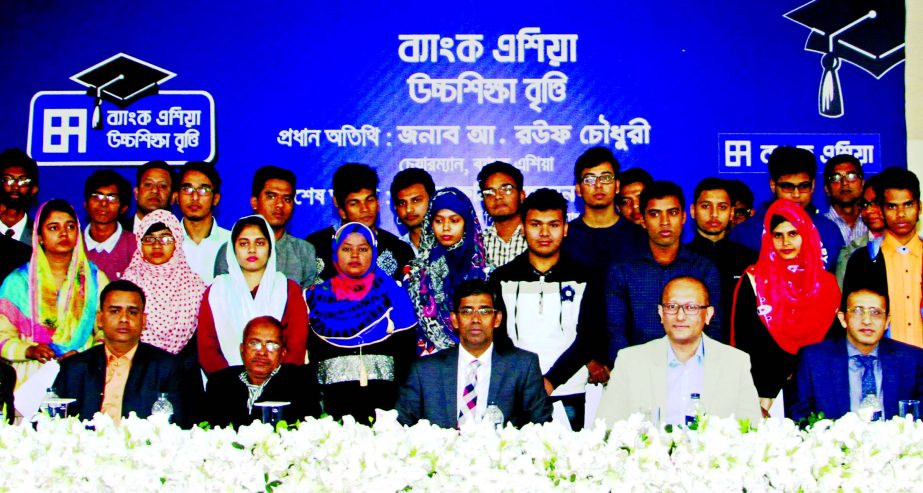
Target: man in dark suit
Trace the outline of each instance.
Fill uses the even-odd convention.
[[[873,288],[863,287],[848,293],[838,314],[839,321],[846,329],[846,338],[828,340],[803,348],[800,353],[800,360],[794,376],[794,391],[786,395],[788,416],[797,421],[813,413],[823,413],[826,418],[836,419],[851,411],[857,411],[865,400],[873,395],[881,405],[884,419],[897,415],[899,400],[923,399],[923,350],[888,338],[882,338],[889,319],[887,293]]]
[[[411,425],[422,419],[445,428],[455,428],[460,423],[481,420],[488,405],[496,405],[504,415],[504,421],[520,427],[528,423],[543,423],[551,420],[552,408],[545,391],[538,358],[535,354],[504,344],[493,344],[493,334],[502,322],[503,315],[498,309],[498,294],[483,280],[469,280],[456,287],[453,297],[454,311],[451,315],[451,324],[459,332],[460,345],[421,359],[415,362],[400,392],[397,404],[398,418],[401,423]]]
[[[100,294],[101,306],[95,321],[104,333],[104,343],[62,360],[61,368],[54,385],[60,397],[78,399],[69,409],[69,413],[85,420],[90,419],[98,412],[107,414],[117,421],[132,412],[143,418],[150,416],[153,404],[163,392],[174,407],[173,423],[185,423],[183,402],[179,392],[182,368],[176,356],[139,340],[146,321],[144,313],[145,298],[142,289],[128,280],[117,280],[107,285]]]
[[[0,285],[4,279],[13,271],[29,261],[33,249],[26,244],[5,235],[0,235],[0,252],[4,252],[0,257]]]
[[[206,391],[204,416],[209,425],[226,427],[246,425],[261,419],[261,409],[255,403],[271,401],[288,403],[282,410],[282,418],[291,424],[310,415],[316,417],[320,415],[319,397],[314,382],[307,373],[309,367],[281,363],[287,351],[282,343],[282,323],[272,316],[261,316],[249,321],[244,330],[240,351],[244,365],[232,366],[219,371],[209,378]]]

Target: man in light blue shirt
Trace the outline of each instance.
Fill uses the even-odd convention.
[[[857,412],[868,395],[876,397],[885,419],[897,414],[899,400],[923,399],[923,349],[883,337],[889,322],[889,306],[887,293],[869,285],[847,292],[838,315],[839,321],[845,328],[845,338],[830,339],[804,348],[799,352],[799,363],[793,379],[794,390],[786,394],[788,416],[796,421],[806,418],[812,413],[822,413],[827,418],[836,419],[851,411]]]

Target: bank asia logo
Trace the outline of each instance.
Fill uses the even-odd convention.
[[[215,111],[213,98],[208,92],[195,90],[160,90],[161,84],[175,77],[174,73],[123,53],[120,53],[70,77],[73,81],[85,87],[84,91],[41,91],[34,95],[31,102],[27,145],[30,156],[43,165],[137,165],[153,160],[162,160],[175,165],[189,161],[212,161],[216,154]]]
[[[843,61],[849,62],[879,79],[905,59],[905,9],[904,0],[814,0],[787,13],[785,17],[810,29],[805,50],[821,53],[822,74],[819,92],[818,112],[823,116],[834,118],[842,116],[844,112],[844,100],[839,77],[839,70]]]

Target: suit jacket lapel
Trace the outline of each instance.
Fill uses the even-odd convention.
[[[88,390],[85,397],[86,401],[82,407],[83,409],[92,411],[89,416],[101,409],[106,377],[106,354],[103,345],[99,345],[91,351],[96,351],[91,362],[87,367],[87,380],[86,385]]]
[[[845,341],[838,341],[833,348],[833,357],[830,365],[827,366],[827,378],[818,381],[827,388],[827,392],[830,397],[830,401],[833,406],[834,417],[839,417],[851,410],[850,395],[850,391],[849,368],[850,360],[848,355]]]
[[[661,343],[652,346],[657,353],[650,355],[652,364],[649,367],[649,382],[648,387],[651,397],[653,406],[661,409],[661,415],[665,418],[666,409],[666,405],[668,401],[667,376],[667,368],[666,363],[669,346],[669,338],[663,337]]]
[[[884,420],[896,415],[898,412],[897,403],[899,399],[904,398],[899,391],[901,372],[899,357],[891,341],[887,339],[882,339],[879,345],[879,360],[882,372],[881,395],[883,402]]]
[[[459,354],[460,349],[457,347],[450,350],[450,354],[446,359],[441,372],[440,384],[444,393],[443,398],[447,408],[446,411],[447,423],[457,423],[458,413],[457,392],[458,378],[457,378]]]
[[[702,336],[704,347],[703,389],[702,402],[706,411],[714,413],[724,413],[723,404],[725,399],[724,390],[730,390],[724,378],[729,371],[734,371],[730,368],[727,368],[723,360],[721,351],[716,348],[713,340],[703,334]]]

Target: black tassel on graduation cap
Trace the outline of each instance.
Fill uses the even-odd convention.
[[[844,106],[838,71],[844,60],[853,64],[879,79],[893,67],[904,61],[905,0],[814,0],[785,14],[786,18],[812,29],[804,49],[824,54],[820,61],[823,69],[819,93],[818,109],[821,115],[834,118],[844,115]]]
[[[95,102],[92,118],[92,128],[97,129],[103,129],[103,120],[101,106],[103,98],[123,108],[145,96],[157,93],[160,84],[176,76],[176,74],[123,53],[119,53],[71,77],[71,79],[87,87],[87,95],[94,97]]]

